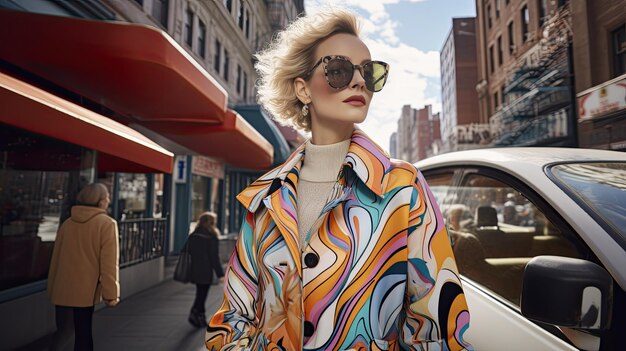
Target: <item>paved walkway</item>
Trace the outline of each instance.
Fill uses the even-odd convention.
[[[204,350],[204,328],[195,328],[188,323],[187,317],[195,296],[195,284],[182,284],[171,279],[173,266],[171,262],[166,265],[166,280],[157,286],[132,296],[123,301],[116,308],[105,308],[98,311],[94,314],[94,342],[96,351],[121,350],[182,351],[190,350],[195,351]],[[209,318],[217,309],[222,302],[223,286],[219,284],[210,288],[206,304],[206,311]]]
[[[176,282],[171,279],[177,257],[173,257],[166,261],[165,273],[166,279],[157,286],[134,295],[122,301],[114,308],[102,308],[94,312],[93,325],[93,332],[95,351],[197,351],[206,350],[204,346],[204,339],[205,329],[192,327],[187,320],[188,314],[195,297],[195,285]],[[223,294],[223,284],[217,284],[210,287],[206,303],[206,312],[209,319],[222,302]],[[19,349],[19,351],[47,351],[52,335],[48,335],[30,345]],[[73,342],[69,342],[63,351],[73,351]]]

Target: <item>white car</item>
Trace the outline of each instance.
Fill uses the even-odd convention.
[[[570,148],[499,148],[455,152],[432,157],[416,163],[436,196],[446,219],[456,259],[462,276],[471,317],[467,340],[478,350],[626,350],[624,339],[626,335],[626,154],[621,152]]]

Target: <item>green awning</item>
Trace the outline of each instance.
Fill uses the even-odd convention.
[[[274,146],[274,167],[285,162],[291,153],[289,145],[278,128],[267,114],[259,105],[248,105],[235,107],[235,110],[266,139]]]

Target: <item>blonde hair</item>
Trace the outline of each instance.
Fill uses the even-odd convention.
[[[202,227],[209,229],[212,229],[212,234],[218,235],[219,233],[218,229],[216,227],[217,217],[216,213],[208,211],[201,214],[200,215],[194,231],[198,230]]]
[[[356,14],[346,9],[333,7],[328,7],[312,15],[301,17],[294,21],[284,30],[278,33],[266,49],[256,55],[258,61],[255,67],[259,75],[257,85],[259,102],[280,124],[289,125],[310,132],[310,116],[302,116],[303,103],[297,98],[294,86],[294,80],[299,77],[304,77],[319,58],[314,57],[315,51],[321,42],[332,35],[340,33],[345,33],[358,36],[359,30],[359,23]]]
[[[92,183],[87,185],[81,189],[77,196],[77,200],[78,204],[82,205],[91,206],[98,206],[100,201],[106,199],[109,193],[105,185],[98,183]]]

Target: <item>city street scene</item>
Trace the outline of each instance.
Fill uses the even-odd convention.
[[[361,350],[625,350],[626,315],[626,0],[0,0],[0,351],[133,350]]]

